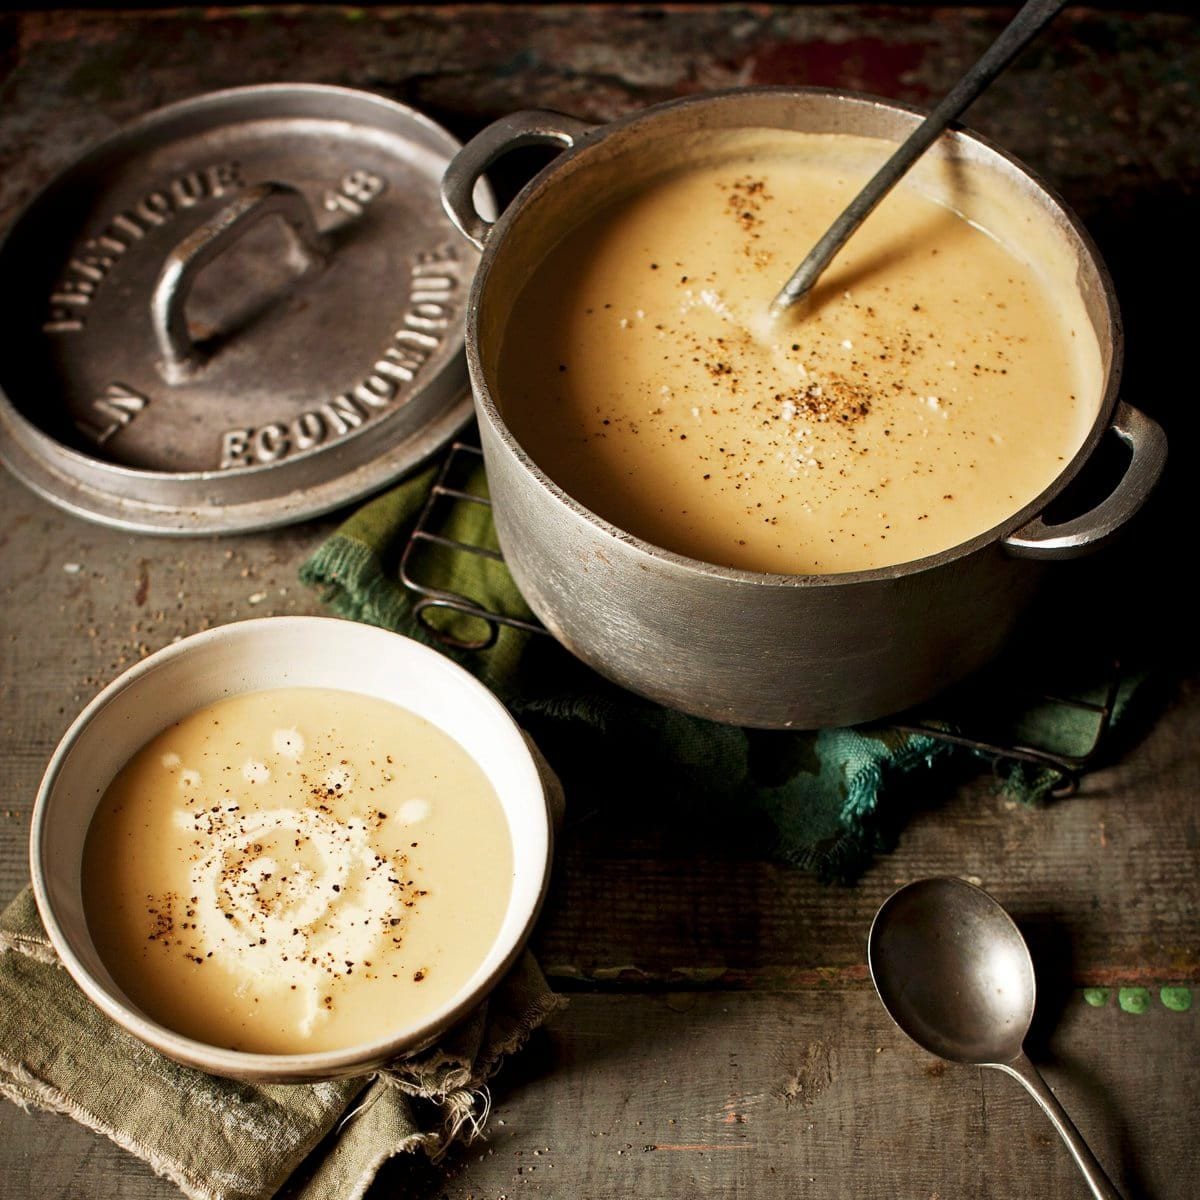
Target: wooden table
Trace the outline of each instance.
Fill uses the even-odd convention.
[[[854,887],[835,887],[615,807],[567,830],[536,950],[571,1005],[498,1081],[489,1137],[437,1168],[393,1163],[370,1195],[477,1197],[734,1194],[872,1198],[1065,1197],[1085,1194],[1061,1144],[1013,1082],[976,1069],[945,1067],[906,1042],[887,1020],[865,976],[864,939],[872,912],[893,887],[922,874],[977,876],[1032,932],[1044,989],[1035,1057],[1127,1197],[1190,1198],[1200,1177],[1198,1011],[1175,1012],[1160,1002],[1159,987],[1200,983],[1199,666],[1187,569],[1194,554],[1195,305],[1177,302],[1171,281],[1197,278],[1195,219],[1200,27],[1182,14],[1129,16],[1072,9],[975,108],[971,122],[1044,174],[1088,222],[1115,274],[1129,322],[1127,396],[1164,420],[1174,441],[1175,468],[1136,536],[1094,570],[1088,610],[1101,637],[1134,639],[1162,668],[1166,697],[1111,764],[1088,777],[1081,794],[1038,811],[1013,806],[984,779],[934,783],[898,841]],[[943,91],[1000,27],[1002,15],[979,10],[592,6],[584,8],[300,9],[0,16],[0,225],[81,148],[142,111],[208,88],[296,78],[375,89],[426,110],[461,136],[515,107],[552,107],[598,119],[678,94],[749,83],[800,82],[859,88],[921,104]],[[65,516],[0,474],[2,572],[0,896],[25,884],[28,823],[35,787],[56,740],[88,697],[128,664],[179,635],[244,616],[319,611],[295,569],[333,526],[332,519],[260,536],[180,542],[123,535]],[[131,1157],[63,1118],[0,1106],[0,1197],[171,1197],[175,1191]],[[1148,988],[1145,1012],[1124,1011],[1116,989]],[[1085,1001],[1084,986],[1111,989],[1099,1007]]]

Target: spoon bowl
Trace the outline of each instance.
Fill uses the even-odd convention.
[[[1006,911],[986,892],[957,878],[933,878],[916,882],[891,896],[878,911],[869,934],[868,959],[873,982],[888,1012],[905,1033],[925,1049],[951,1061],[972,1064],[1009,1062],[1019,1055],[1034,1013],[1036,985],[1032,961],[1023,937]]]
[[[878,910],[868,936],[868,964],[873,982],[886,1010],[902,1031],[923,1048],[949,1061],[995,1068],[1017,1079],[1038,1103],[1064,1141],[1096,1200],[1121,1199],[1067,1114],[1023,1051],[1036,1000],[1036,983],[1031,956],[1019,929],[1001,905],[983,890],[958,878],[934,878],[917,881],[898,890]]]

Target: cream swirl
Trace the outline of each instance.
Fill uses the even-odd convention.
[[[369,972],[371,954],[387,936],[395,938],[411,900],[404,870],[407,864],[379,854],[371,844],[372,821],[356,817],[341,820],[321,808],[280,808],[243,812],[238,806],[180,810],[175,815],[178,826],[196,835],[190,873],[192,927],[199,950],[242,978],[242,989],[294,990],[302,995],[305,1009],[299,1032],[309,1034],[331,1005],[330,984],[357,971]]]

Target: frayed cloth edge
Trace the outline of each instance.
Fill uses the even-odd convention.
[[[13,952],[48,965],[60,965],[57,954],[49,943],[30,935],[0,932],[0,953]]]
[[[421,1149],[430,1150],[430,1142],[438,1142],[438,1135],[426,1132],[413,1134],[374,1156],[367,1162],[355,1180],[351,1189],[346,1195],[345,1200],[362,1200],[384,1164],[397,1155]]]
[[[261,1200],[267,1193],[261,1188],[253,1190],[214,1190],[205,1182],[180,1169],[137,1139],[117,1129],[65,1095],[61,1090],[36,1076],[20,1063],[0,1056],[0,1094],[26,1111],[34,1108],[66,1116],[87,1128],[102,1135],[149,1166],[155,1174],[170,1181],[192,1200]],[[322,1130],[300,1143],[280,1166],[278,1181],[270,1194],[274,1194],[286,1179],[323,1139],[328,1130]]]
[[[549,991],[538,1003],[530,1007],[510,1036],[494,1048],[488,1060],[481,1064],[477,1070],[471,1065],[464,1064],[460,1057],[447,1053],[439,1053],[426,1069],[430,1071],[450,1067],[449,1076],[440,1088],[431,1090],[411,1081],[394,1069],[381,1071],[380,1077],[407,1095],[442,1105],[458,1092],[481,1087],[497,1073],[506,1058],[519,1052],[532,1034],[548,1019],[568,1007],[568,999]]]
[[[216,1192],[178,1169],[135,1139],[111,1126],[83,1107],[68,1098],[58,1089],[35,1076],[20,1064],[0,1058],[0,1068],[10,1079],[0,1079],[0,1092],[26,1110],[37,1108],[66,1116],[89,1129],[101,1134],[123,1149],[145,1162],[157,1175],[170,1181],[193,1200],[254,1200],[256,1194],[245,1192]]]

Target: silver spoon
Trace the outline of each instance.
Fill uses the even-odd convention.
[[[772,302],[769,315],[774,318],[810,292],[820,276],[859,226],[949,124],[964,112],[1017,55],[1065,6],[1067,0],[1028,0],[997,39],[937,106],[889,158],[813,247]]]
[[[983,890],[956,878],[933,878],[913,882],[894,893],[878,910],[868,936],[868,961],[872,979],[886,1010],[902,1031],[923,1048],[949,1061],[995,1068],[1016,1078],[1032,1095],[1061,1136],[1097,1200],[1121,1199],[1066,1113],[1022,1049],[1034,1012],[1036,986],[1032,961],[1025,940],[1004,908]]]

